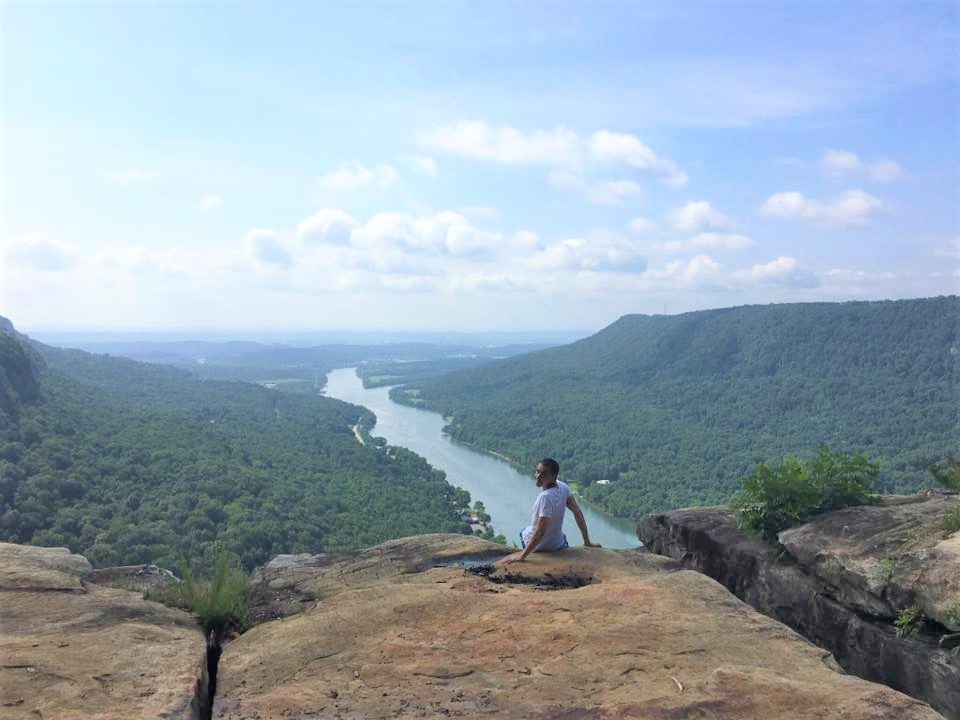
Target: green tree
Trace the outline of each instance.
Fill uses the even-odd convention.
[[[802,523],[817,515],[845,507],[872,502],[875,498],[871,490],[880,468],[861,454],[847,455],[822,449],[814,459],[804,461],[788,456],[778,463],[761,463],[742,480],[742,487],[730,504],[737,514],[738,526],[756,533],[769,542],[777,543],[778,532]]]

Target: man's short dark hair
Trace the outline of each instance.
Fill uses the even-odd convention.
[[[551,458],[545,458],[539,463],[549,470],[552,476],[556,477],[559,475],[560,469],[559,463],[555,460]]]

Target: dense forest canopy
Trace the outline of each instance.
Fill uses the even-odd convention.
[[[882,467],[877,487],[886,492],[913,491],[929,483],[926,468],[960,447],[958,364],[960,299],[951,296],[919,300],[750,306],[693,312],[675,316],[625,316],[595,335],[566,346],[511,358],[393,389],[391,397],[441,411],[452,418],[447,429],[454,438],[507,455],[526,466],[545,456],[558,457],[565,479],[576,484],[589,500],[622,517],[682,506],[727,502],[756,463],[793,453],[812,454],[821,446],[848,452],[864,452]]]
[[[409,450],[358,444],[352,425],[373,426],[373,415],[362,408],[322,397],[281,393],[250,384],[196,379],[184,370],[31,343],[5,323],[0,336],[0,540],[67,547],[101,565],[154,562],[176,567],[181,555],[197,558],[208,556],[219,541],[249,568],[279,553],[337,551],[372,545],[394,537],[427,532],[468,532],[459,512],[469,505],[470,495],[447,484],[443,475]]]

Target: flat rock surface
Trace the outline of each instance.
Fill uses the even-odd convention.
[[[738,720],[784,718],[920,720],[941,717],[926,705],[898,692],[842,673],[831,656],[783,625],[754,611],[716,582],[663,557],[642,552],[576,548],[552,554],[540,554],[485,576],[456,565],[504,551],[482,540],[460,536],[422,536],[383,545],[357,558],[316,566],[297,581],[309,587],[319,600],[299,614],[262,624],[227,645],[221,658],[214,719],[487,717],[494,718],[702,718]],[[543,588],[582,585],[568,589]]]
[[[893,619],[899,610],[916,605],[930,618],[949,628],[960,631],[960,620],[950,612],[954,607],[960,617],[960,532],[949,533],[944,530],[944,521],[951,508],[960,507],[960,496],[937,493],[890,499],[881,505],[852,507],[823,515],[805,524],[779,533],[779,539],[790,554],[808,570],[830,586],[838,600],[867,614]]]
[[[322,599],[346,588],[360,588],[380,583],[389,578],[409,576],[437,564],[466,561],[492,562],[509,551],[502,546],[489,543],[478,544],[471,536],[427,534],[393,541],[351,555],[316,554],[280,555],[255,571],[251,579],[252,591],[252,616],[256,624],[298,613]]]
[[[62,549],[0,544],[0,717],[4,720],[133,720],[139,718],[195,718],[195,693],[205,656],[205,637],[190,615],[144,599],[137,593],[87,583],[93,571],[86,559]]]

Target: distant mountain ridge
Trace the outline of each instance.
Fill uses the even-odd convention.
[[[581,486],[587,497],[619,515],[633,515],[687,505],[727,501],[743,474],[757,462],[787,454],[810,452],[822,445],[845,451],[862,451],[881,462],[884,490],[914,490],[927,482],[925,467],[960,446],[958,372],[960,297],[950,296],[917,300],[751,306],[692,312],[676,316],[626,315],[593,336],[562,347],[506,359],[415,385],[422,405],[453,417],[447,429],[452,437],[512,457],[528,467],[547,454],[559,459],[567,479]],[[401,387],[392,396],[401,401],[411,396]]]

